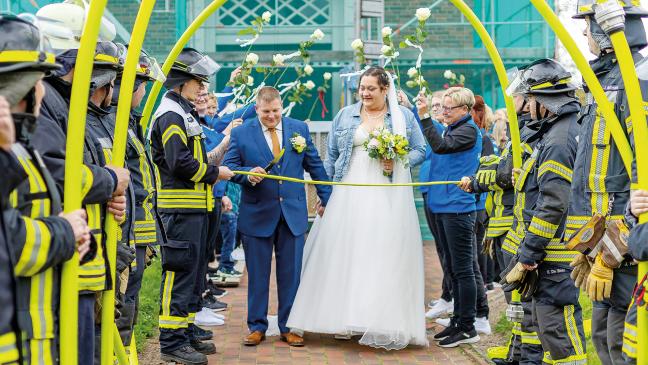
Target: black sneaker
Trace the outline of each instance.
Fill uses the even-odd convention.
[[[196,339],[192,339],[190,342],[191,346],[192,347],[198,352],[206,355],[215,354],[216,352],[216,347],[213,343],[209,342],[203,342]]]
[[[207,286],[207,295],[211,295],[216,298],[219,299],[228,294],[227,290],[219,288],[210,281],[208,281]]]
[[[210,296],[202,299],[200,304],[201,306],[209,309],[215,312],[218,312],[226,310],[228,306],[227,304],[219,301],[212,296]]]
[[[198,339],[196,340],[204,341],[211,340],[213,337],[213,331],[204,329],[194,324],[192,327],[193,329],[193,338]]]
[[[455,347],[461,344],[467,344],[479,342],[480,338],[475,329],[470,330],[472,331],[466,332],[459,330],[454,333],[441,341],[437,344],[441,347],[448,348]]]
[[[440,332],[434,335],[433,338],[434,341],[439,341],[443,340],[447,338],[453,334],[458,331],[458,329],[455,325],[455,324],[451,322],[450,325]]]
[[[180,364],[191,365],[207,365],[208,363],[207,357],[203,354],[195,350],[194,347],[187,345],[170,352],[161,352],[161,361],[166,362],[175,362]]]

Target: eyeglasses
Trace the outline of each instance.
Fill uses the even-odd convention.
[[[433,109],[437,109],[441,108],[441,104],[439,103],[434,103],[436,104],[432,104],[431,108]]]
[[[452,110],[463,107],[465,105],[458,105],[460,106],[449,107],[443,106],[442,109],[443,112],[450,112]]]

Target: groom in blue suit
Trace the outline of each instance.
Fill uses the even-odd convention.
[[[282,340],[293,346],[304,346],[302,337],[289,331],[286,325],[300,280],[304,239],[308,224],[305,187],[301,184],[242,175],[237,175],[231,180],[243,186],[239,212],[238,227],[242,238],[248,274],[248,313],[247,322],[250,333],[244,340],[244,345],[255,346],[265,339],[265,333],[268,327],[267,315],[269,296],[269,285],[273,247],[276,258],[276,275],[278,291],[278,320]],[[258,92],[256,108],[257,117],[232,130],[230,144],[223,163],[232,170],[258,172],[303,179],[305,170],[315,180],[329,180],[317,151],[310,138],[308,126],[304,122],[282,116],[282,103],[280,94],[274,87],[264,87]],[[317,185],[317,192],[320,200],[319,209],[321,215],[331,193],[331,186]],[[279,161],[268,172],[260,166],[268,167],[270,162],[281,153],[282,148],[285,152]]]

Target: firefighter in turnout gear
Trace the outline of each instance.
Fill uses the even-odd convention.
[[[519,289],[522,298],[532,298],[533,320],[537,325],[538,336],[544,352],[543,362],[551,364],[587,364],[587,359],[580,306],[578,302],[579,292],[571,280],[569,263],[575,254],[564,246],[561,240],[567,214],[577,140],[577,117],[580,106],[574,95],[575,88],[571,83],[571,74],[553,59],[542,59],[531,64],[522,70],[510,86],[511,93],[527,95],[532,120],[526,125],[534,132],[525,141],[534,144],[530,157],[525,161],[519,173],[514,174],[515,180],[514,187],[518,193],[518,199],[525,200],[522,216],[524,227],[516,255],[502,275],[507,289]]]
[[[592,340],[598,356],[605,365],[630,363],[622,357],[622,338],[625,316],[631,300],[633,288],[636,281],[637,269],[629,255],[619,256],[615,263],[606,263],[602,258],[604,250],[614,249],[615,243],[605,231],[607,227],[623,220],[624,211],[630,195],[630,179],[622,161],[617,145],[610,135],[610,128],[601,114],[597,105],[588,92],[587,102],[581,112],[579,142],[574,168],[575,179],[572,184],[571,199],[564,238],[569,239],[584,252],[576,256],[572,264],[581,278],[577,283],[584,289],[588,288],[590,297],[593,301],[592,324]],[[579,1],[578,11],[574,18],[584,19],[587,24],[585,32],[590,50],[597,58],[590,63],[610,102],[614,104],[614,108],[622,127],[629,136],[630,128],[629,109],[620,70],[610,39],[596,21],[592,1]],[[636,64],[644,58],[638,51],[648,44],[641,17],[648,17],[648,12],[636,6],[635,1],[625,1],[625,34]],[[602,239],[591,243],[590,248],[586,242],[579,242],[583,233],[593,226],[594,220],[599,220],[601,225],[597,232]],[[589,260],[584,253],[590,253]]]
[[[30,144],[30,138],[36,125],[36,121],[44,91],[41,80],[45,73],[60,68],[54,62],[54,55],[44,48],[43,40],[38,29],[34,24],[10,15],[3,15],[0,19],[0,32],[9,36],[4,39],[12,41],[0,45],[0,94],[8,100],[11,107],[17,142],[11,147],[20,164],[20,168],[27,178],[10,193],[9,202],[13,208],[4,212],[12,239],[10,245],[13,251],[14,270],[17,288],[16,297],[17,322],[21,332],[23,364],[54,364],[58,362],[58,351],[55,336],[58,332],[58,310],[60,298],[60,264],[71,258],[76,246],[76,241],[81,241],[79,248],[81,256],[88,250],[90,238],[85,212],[81,210],[61,216],[61,200],[55,184],[38,153]]]
[[[156,195],[156,175],[148,152],[145,147],[139,123],[141,116],[136,110],[139,106],[146,92],[146,86],[149,81],[156,81],[164,82],[165,78],[156,60],[142,51],[136,76],[129,119],[128,132],[128,142],[126,148],[126,164],[131,176],[131,182],[127,196],[126,222],[122,226],[122,241],[135,249],[136,259],[128,269],[127,283],[123,282],[119,291],[120,309],[120,315],[116,322],[127,352],[131,341],[132,331],[137,319],[138,301],[144,270],[157,250],[153,247],[164,239],[161,221],[157,212]],[[111,117],[105,121],[115,122],[119,92],[121,85],[121,76],[115,82],[111,112]],[[114,136],[114,124],[106,125],[110,134]],[[127,52],[127,48],[122,46],[122,51]],[[120,58],[126,59],[126,52]]]
[[[490,220],[487,235],[492,241],[490,250],[495,251],[499,265],[503,268],[507,267],[517,252],[519,243],[510,232],[517,232],[524,229],[522,213],[525,199],[516,199],[518,193],[513,187],[511,177],[513,170],[510,142],[500,157],[492,156],[481,157],[479,170],[475,176],[463,178],[460,186],[464,191],[478,193],[489,192],[493,193],[494,213]],[[520,303],[524,312],[524,316],[521,322],[514,321],[510,338],[506,346],[489,349],[489,357],[494,363],[499,365],[516,364],[522,360],[524,364],[542,364],[543,353],[537,333],[537,325],[532,322],[532,304],[530,300],[525,300]],[[529,105],[524,95],[515,95],[513,99],[519,124],[521,141],[523,149],[523,162],[530,157],[535,141],[528,144],[525,140],[535,132],[527,127],[531,119],[529,112]],[[505,292],[507,303],[511,304],[511,292]],[[514,211],[515,203],[519,204],[518,209]]]
[[[212,165],[208,159],[201,127],[198,121],[199,117],[192,103],[198,96],[208,79],[219,67],[214,61],[191,48],[184,48],[174,63],[164,85],[169,90],[164,96],[153,117],[149,138],[153,160],[159,170],[160,180],[157,201],[167,237],[161,248],[163,270],[161,292],[161,306],[159,318],[161,357],[163,361],[179,361],[192,364],[207,364],[205,353],[215,353],[215,345],[201,342],[194,337],[193,321],[199,305],[200,293],[196,293],[195,287],[202,278],[197,277],[200,270],[200,260],[206,257],[208,229],[208,214],[213,208],[212,186],[219,179],[229,179],[233,175],[229,169]]]

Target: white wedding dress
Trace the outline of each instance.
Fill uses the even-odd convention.
[[[357,187],[335,186],[322,218],[317,218],[307,238],[304,253],[301,282],[286,326],[294,330],[319,333],[361,335],[360,344],[387,349],[401,349],[409,345],[428,345],[424,305],[424,279],[422,241],[411,187]],[[369,157],[362,145],[370,134],[360,125],[354,136],[354,145],[348,172],[342,181],[347,182],[390,183],[390,179],[383,175],[381,162]]]

